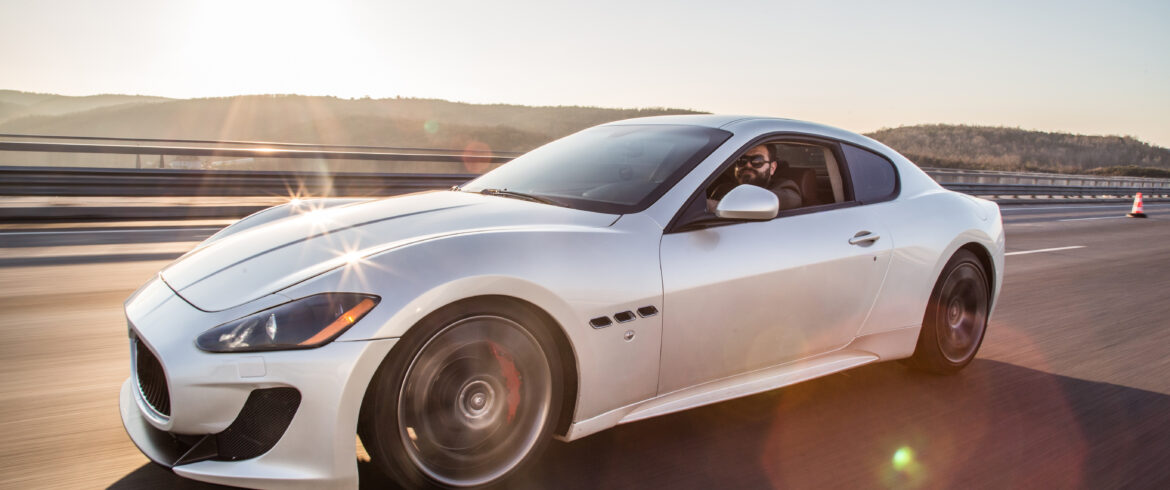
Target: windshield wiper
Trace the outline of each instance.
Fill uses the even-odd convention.
[[[557,206],[565,207],[565,204],[546,197],[512,191],[505,189],[486,188],[479,191],[480,194],[499,196],[513,198]]]

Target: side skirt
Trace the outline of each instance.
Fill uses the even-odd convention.
[[[616,409],[572,424],[566,434],[557,438],[568,442],[618,425],[768,391],[878,361],[902,358],[910,356],[916,344],[920,326],[914,326],[864,336],[837,350],[776,366],[736,375],[680,390]]]

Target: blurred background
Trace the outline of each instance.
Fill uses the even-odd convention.
[[[717,113],[785,117],[819,122],[869,135],[906,155],[951,189],[997,200],[1004,216],[1008,252],[1004,288],[978,358],[961,375],[945,378],[908,371],[896,362],[872,365],[775,391],[615,428],[570,444],[554,443],[537,464],[508,484],[518,488],[1170,488],[1170,217],[1170,160],[1170,1],[937,1],[535,1],[1,0],[0,5],[0,313],[0,488],[209,488],[149,463],[124,434],[117,409],[118,388],[131,370],[122,301],[166,265],[212,234],[253,211],[309,196],[384,196],[452,186],[555,138],[611,120],[668,114]],[[391,487],[356,450],[363,488]],[[1125,219],[1137,192],[1145,192],[1147,220]]]

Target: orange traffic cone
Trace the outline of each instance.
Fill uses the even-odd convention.
[[[1147,216],[1144,212],[1143,205],[1142,196],[1141,192],[1136,192],[1134,203],[1131,211],[1127,215],[1128,217],[1141,218],[1146,218]]]

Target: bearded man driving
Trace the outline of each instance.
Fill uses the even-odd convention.
[[[798,185],[792,180],[774,175],[779,163],[772,157],[770,148],[765,144],[755,146],[749,150],[737,160],[732,168],[732,182],[717,183],[712,189],[708,196],[708,209],[713,210],[720,199],[729,191],[738,185],[747,184],[753,185],[770,190],[779,197],[779,210],[792,209],[801,207],[803,199]]]

